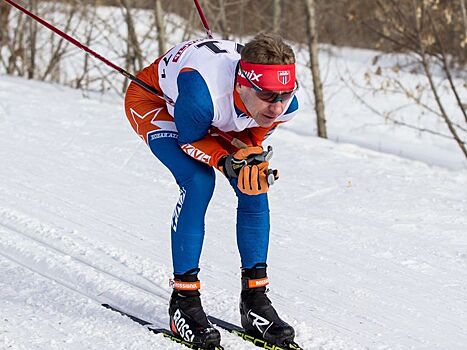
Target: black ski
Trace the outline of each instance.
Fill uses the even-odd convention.
[[[162,334],[166,338],[179,344],[181,344],[191,349],[200,350],[207,350],[204,348],[202,348],[192,343],[186,341],[180,338],[167,329],[162,328],[158,328],[151,323],[121,310],[115,307],[108,304],[100,304],[104,307],[120,314],[126,316],[135,322],[143,326],[148,330],[156,334]],[[209,350],[223,350],[223,347],[218,346]]]
[[[285,347],[272,344],[268,342],[261,338],[252,335],[247,333],[244,329],[240,327],[220,319],[216,318],[212,316],[207,316],[210,322],[227,331],[240,337],[244,340],[252,343],[256,346],[260,348],[271,350],[303,350],[299,345],[294,342],[290,343]]]

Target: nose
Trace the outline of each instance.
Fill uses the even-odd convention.
[[[269,106],[270,111],[274,113],[275,115],[279,115],[283,112],[284,106],[283,102],[281,101],[276,101],[278,102],[271,103]]]

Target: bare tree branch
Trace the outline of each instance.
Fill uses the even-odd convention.
[[[464,117],[466,124],[467,122],[467,113],[463,105],[453,80],[449,66],[447,60],[447,55],[444,46],[440,37],[439,32],[433,19],[429,12],[428,15],[432,28],[434,34],[440,49],[440,55],[443,66],[445,72],[453,93],[460,110]]]
[[[68,47],[69,43],[62,38],[60,38],[58,43],[55,49],[52,53],[51,58],[47,67],[42,75],[40,79],[45,81],[60,61],[61,58],[66,51],[67,47]],[[65,32],[69,32],[71,27],[72,21],[77,11],[78,7],[74,0],[69,9],[71,11],[67,15],[67,22],[65,27],[63,31]],[[51,33],[51,38],[55,38],[55,33]],[[78,24],[77,28],[80,25]]]
[[[399,107],[391,111],[383,113],[375,108],[367,102],[365,98],[360,95],[348,84],[347,80],[341,77],[341,81],[347,86],[352,93],[355,98],[364,106],[376,115],[381,116],[384,120],[389,121],[396,125],[398,125],[422,132],[424,132],[444,138],[452,140],[453,138],[452,136],[443,134],[429,129],[403,122],[391,116],[392,115],[399,110],[409,106],[410,105],[402,106],[404,107]]]
[[[419,46],[422,62],[423,67],[434,97],[444,120],[445,120],[447,126],[464,155],[467,159],[467,150],[464,143],[459,137],[456,130],[447,114],[439,96],[438,91],[433,81],[432,74],[430,70],[424,43],[422,36],[423,22],[424,17],[426,8],[423,6],[423,2],[419,4],[417,0],[413,0],[414,5],[414,9],[416,12],[416,25],[419,42]],[[421,8],[421,14],[419,12]]]

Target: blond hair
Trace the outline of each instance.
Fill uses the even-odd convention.
[[[246,44],[241,53],[241,59],[246,62],[258,64],[295,64],[295,56],[291,47],[285,43],[279,35],[262,33],[254,37],[255,38]]]

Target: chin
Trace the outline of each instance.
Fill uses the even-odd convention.
[[[259,113],[254,117],[252,117],[260,127],[270,127],[276,121],[277,117],[271,118],[269,118],[263,114]]]
[[[260,119],[258,123],[261,127],[268,127],[272,125],[277,118],[275,118],[271,119],[263,116],[264,117],[258,118]]]
[[[266,123],[258,123],[259,126],[263,128],[268,128],[272,126],[273,124],[273,122],[270,122]]]

